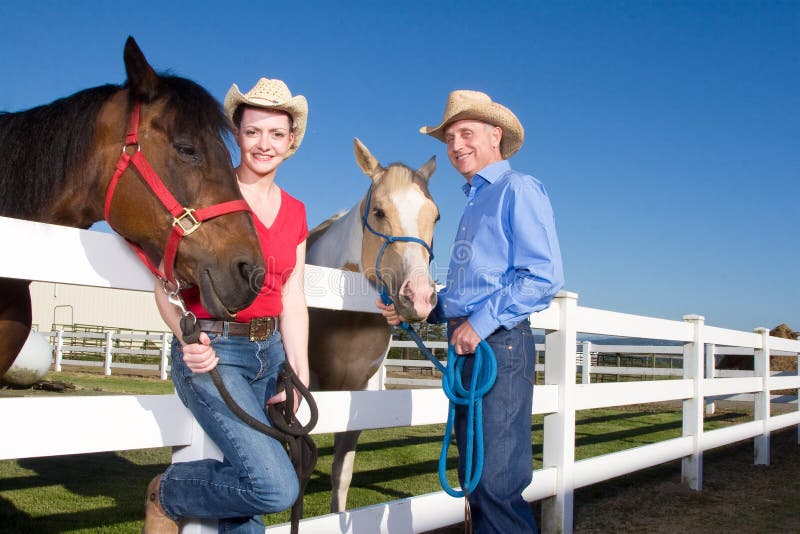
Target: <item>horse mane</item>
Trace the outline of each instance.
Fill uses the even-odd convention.
[[[344,216],[347,212],[347,209],[335,214],[325,221],[321,223],[310,231],[306,239],[306,246],[307,250],[311,248],[317,240],[323,236],[332,223]]]
[[[34,218],[45,207],[53,192],[63,188],[70,173],[89,159],[95,132],[96,120],[102,106],[113,94],[125,87],[110,84],[84,90],[46,105],[15,113],[0,112],[0,215],[26,219]],[[167,108],[173,112],[179,131],[192,131],[222,135],[230,135],[232,128],[219,103],[201,86],[190,80],[174,76],[160,76],[159,93],[157,98],[167,98]],[[84,181],[82,187],[90,187],[91,176],[84,175],[77,178]],[[125,122],[119,129],[124,132]]]
[[[224,112],[220,104],[208,91],[198,84],[186,78],[161,75],[160,80],[160,91],[167,90],[167,108],[175,114],[176,126],[179,131],[202,132],[207,134],[225,136],[232,136],[232,124]]]
[[[0,215],[22,218],[31,218],[46,201],[52,191],[63,184],[71,168],[86,160],[94,135],[96,118],[102,105],[119,87],[111,84],[84,90],[46,105],[15,113],[0,113]]]

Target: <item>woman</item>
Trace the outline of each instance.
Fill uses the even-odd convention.
[[[278,187],[274,180],[279,165],[293,154],[303,140],[308,107],[304,96],[293,96],[282,81],[263,78],[245,95],[233,84],[225,99],[224,108],[234,125],[234,134],[242,156],[236,175],[242,193],[251,208],[265,258],[266,274],[254,303],[237,314],[235,322],[216,321],[202,306],[197,291],[184,291],[185,306],[197,316],[202,331],[198,344],[181,343],[180,313],[157,284],[156,301],[163,318],[175,334],[172,349],[172,378],[179,396],[224,454],[224,461],[209,459],[174,464],[150,482],[147,494],[144,532],[177,532],[182,518],[219,518],[220,532],[264,532],[262,514],[288,509],[297,498],[299,484],[293,467],[281,443],[244,424],[224,403],[208,372],[217,368],[235,401],[254,417],[268,424],[264,406],[285,400],[285,393],[276,395],[276,377],[286,359],[306,386],[309,378],[307,351],[308,317],[303,286],[307,225],[304,205]]]

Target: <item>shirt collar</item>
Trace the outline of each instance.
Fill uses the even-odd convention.
[[[506,160],[502,160],[491,164],[484,168],[472,178],[472,183],[476,189],[480,188],[484,182],[491,185],[505,173],[510,170],[510,163]],[[463,192],[468,195],[472,186],[468,182],[462,185]]]

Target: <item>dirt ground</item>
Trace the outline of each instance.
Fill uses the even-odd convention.
[[[771,434],[771,462],[769,466],[754,466],[753,439],[708,451],[704,454],[703,489],[697,493],[681,483],[680,462],[676,461],[577,490],[574,503],[574,530],[575,534],[598,533],[669,533],[714,534],[732,532],[748,534],[781,534],[800,533],[800,450],[797,427],[793,427]],[[464,532],[463,524],[434,531],[427,534],[455,534]],[[537,502],[533,508],[540,525],[540,506]]]
[[[702,490],[698,492],[689,489],[680,479],[680,462],[675,462],[578,490],[575,496],[574,532],[580,533],[621,532],[650,533],[719,533],[726,532],[749,533],[800,533],[800,448],[797,441],[798,436],[796,427],[771,434],[771,464],[767,466],[754,466],[754,450],[752,440],[705,452]]]

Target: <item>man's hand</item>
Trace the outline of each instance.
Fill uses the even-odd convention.
[[[379,309],[389,325],[395,326],[402,322],[406,322],[405,318],[397,313],[393,304],[385,305],[380,299],[376,300],[376,304]]]
[[[450,341],[454,348],[455,353],[459,355],[471,354],[475,352],[477,345],[480,343],[481,339],[467,320],[460,324],[453,333]]]

